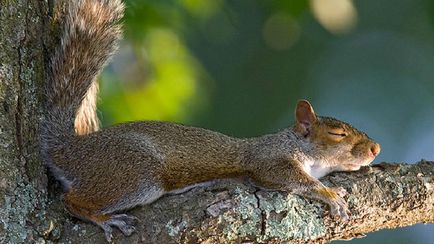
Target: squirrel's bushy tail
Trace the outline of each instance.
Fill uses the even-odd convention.
[[[65,1],[67,5],[66,13],[60,22],[61,28],[61,40],[59,46],[55,50],[49,64],[46,83],[46,100],[47,118],[43,125],[42,136],[44,147],[54,147],[65,139],[74,135],[74,122],[77,112],[87,93],[96,93],[96,88],[93,82],[117,47],[117,43],[121,36],[121,29],[118,23],[123,14],[123,3],[119,0],[76,0],[72,1]]]

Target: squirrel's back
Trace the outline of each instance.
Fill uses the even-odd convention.
[[[112,178],[125,178],[122,173],[134,171],[138,182],[144,180],[143,175],[159,172],[160,177],[157,181],[161,182],[167,192],[189,184],[192,180],[196,181],[201,177],[204,181],[214,178],[218,178],[219,174],[240,173],[240,164],[243,156],[239,147],[243,145],[243,140],[227,136],[223,134],[205,129],[167,122],[155,121],[140,121],[120,124],[86,135],[72,138],[67,148],[62,149],[61,152],[51,154],[56,162],[56,167],[70,174],[65,178],[71,181],[77,178],[86,178],[80,174],[88,174],[83,168],[98,168],[99,173],[105,172],[112,175]],[[209,170],[203,169],[200,175],[193,175],[197,169],[209,167]],[[144,170],[140,174],[138,170]],[[208,175],[202,173],[208,171]],[[75,154],[80,151],[80,155]],[[133,174],[129,174],[130,179]]]

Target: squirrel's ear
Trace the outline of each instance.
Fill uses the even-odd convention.
[[[300,132],[304,134],[309,132],[309,128],[311,127],[313,123],[317,121],[317,118],[313,109],[313,108],[310,103],[306,100],[299,100],[296,107],[295,112],[296,121],[296,125],[299,131]]]

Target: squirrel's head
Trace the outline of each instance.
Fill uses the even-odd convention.
[[[333,118],[317,116],[309,102],[305,100],[300,100],[295,110],[296,123],[294,127],[294,132],[309,142],[313,146],[315,154],[321,154],[315,156],[329,167],[333,168],[338,171],[352,171],[360,169],[361,166],[365,166],[370,164],[380,152],[380,145],[374,141],[365,134],[346,123]]]

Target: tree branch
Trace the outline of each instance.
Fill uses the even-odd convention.
[[[415,165],[397,164],[382,164],[372,167],[367,167],[360,171],[348,173],[336,173],[326,177],[321,181],[330,186],[342,186],[348,191],[347,200],[351,214],[350,220],[346,223],[331,219],[327,213],[327,208],[324,204],[287,193],[256,189],[252,186],[232,180],[225,180],[207,188],[197,188],[183,194],[167,196],[150,205],[134,209],[131,213],[140,219],[137,233],[126,239],[118,232],[116,236],[121,243],[171,243],[175,242],[190,243],[222,243],[247,241],[278,243],[283,241],[300,242],[326,242],[331,240],[348,239],[360,237],[367,233],[386,228],[394,228],[421,223],[434,222],[434,162],[422,161]],[[69,240],[76,241],[97,242],[103,240],[103,232],[97,227],[74,220],[64,223],[63,235],[57,235],[57,240],[65,241]]]

